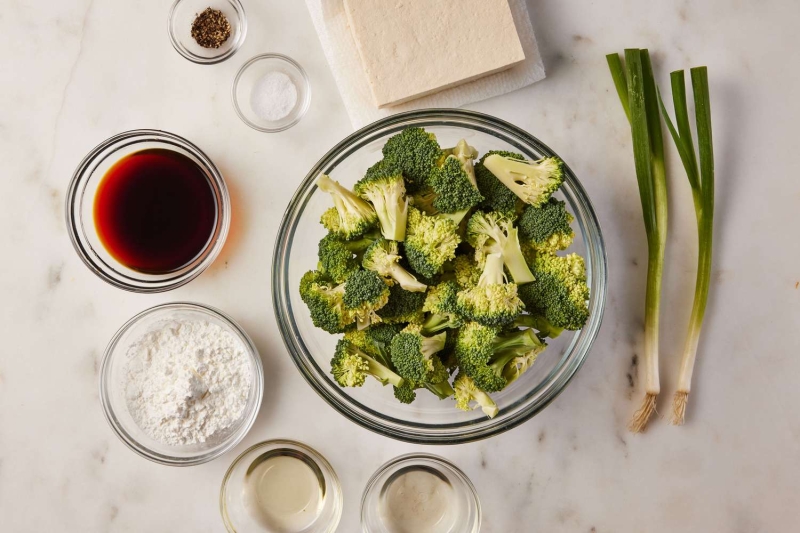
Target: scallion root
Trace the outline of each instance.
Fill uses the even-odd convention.
[[[688,400],[688,392],[681,392],[679,391],[674,394],[672,406],[672,414],[671,425],[683,425],[684,423],[685,413]]]
[[[629,431],[636,433],[643,433],[646,429],[649,420],[654,412],[656,412],[656,402],[657,394],[647,393],[644,398],[641,406],[634,414],[628,426]]]

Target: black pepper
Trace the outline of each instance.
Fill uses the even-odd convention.
[[[218,48],[231,36],[231,26],[224,14],[220,11],[208,7],[204,11],[197,15],[192,24],[191,31],[192,38],[201,46],[205,48]]]

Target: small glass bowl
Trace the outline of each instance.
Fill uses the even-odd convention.
[[[253,342],[245,332],[234,320],[218,310],[201,304],[185,302],[176,302],[156,306],[139,313],[124,324],[113,337],[106,349],[100,371],[100,397],[105,417],[118,437],[132,450],[141,456],[154,462],[171,466],[192,466],[210,461],[232,449],[242,440],[254,423],[262,401],[264,375],[260,356]],[[241,417],[237,422],[219,434],[214,435],[204,443],[180,446],[173,446],[162,443],[150,437],[136,423],[129,411],[126,398],[125,375],[127,371],[129,346],[159,325],[177,319],[200,319],[218,325],[242,342],[249,357],[251,365],[251,384],[249,397]]]
[[[103,280],[119,288],[133,292],[148,293],[163,292],[182,286],[200,275],[216,258],[222,249],[229,230],[231,209],[229,193],[222,175],[210,159],[194,144],[174,134],[156,130],[132,130],[109,138],[91,151],[80,163],[73,176],[66,195],[66,216],[67,228],[75,250],[86,265]],[[145,273],[134,270],[121,263],[106,250],[101,241],[94,224],[94,202],[98,187],[108,170],[123,157],[142,150],[160,148],[177,152],[193,160],[205,174],[214,195],[217,210],[215,228],[204,249],[193,260],[176,271],[160,274]]]
[[[175,50],[188,60],[198,64],[215,64],[223,61],[235,54],[242,45],[245,39],[247,30],[247,22],[243,6],[238,0],[176,0],[170,9],[168,21],[168,29],[170,40]],[[199,45],[191,35],[191,27],[197,15],[209,7],[220,11],[224,14],[231,26],[231,36],[218,48],[205,48]]]
[[[335,532],[341,518],[343,503],[342,489],[337,475],[326,459],[312,448],[299,442],[288,440],[269,440],[252,446],[236,458],[224,476],[220,492],[220,510],[224,524],[228,532],[244,533],[265,531],[264,527],[256,522],[247,511],[243,500],[245,476],[254,460],[266,454],[284,451],[289,454],[309,459],[317,466],[324,482],[324,501],[323,506],[317,518],[303,533],[331,533]]]
[[[307,76],[303,68],[295,61],[289,57],[279,54],[262,54],[254,57],[247,61],[239,70],[233,82],[232,91],[232,98],[234,107],[237,114],[247,125],[259,131],[269,133],[283,131],[297,124],[307,111],[310,103],[311,95],[311,87]],[[287,116],[279,120],[273,121],[262,119],[252,109],[250,100],[252,91],[256,83],[266,74],[273,71],[281,72],[289,76],[297,90],[297,101],[294,107]]]
[[[382,511],[383,499],[390,486],[401,474],[410,470],[424,470],[441,478],[451,485],[453,492],[453,500],[457,508],[453,510],[450,518],[454,521],[446,533],[479,533],[481,524],[481,508],[477,491],[467,476],[457,467],[443,458],[429,454],[418,453],[403,455],[383,464],[368,481],[361,502],[361,524],[363,533],[392,533],[391,527],[386,524]]]

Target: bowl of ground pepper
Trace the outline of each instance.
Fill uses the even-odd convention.
[[[171,43],[177,52],[187,59],[198,64],[213,64],[221,62],[230,57],[240,48],[245,39],[247,27],[245,12],[240,0],[176,0],[169,13],[168,28]]]

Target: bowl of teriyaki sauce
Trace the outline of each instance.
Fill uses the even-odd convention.
[[[120,288],[137,292],[162,292],[190,282],[211,264],[223,246],[230,222],[230,201],[224,179],[209,158],[195,145],[174,134],[153,130],[136,130],[120,134],[105,141],[86,156],[75,172],[67,194],[67,224],[73,244],[85,264],[102,279]]]

